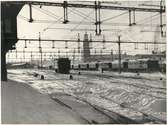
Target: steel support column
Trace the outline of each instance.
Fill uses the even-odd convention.
[[[119,60],[119,73],[121,73],[121,47],[120,42],[121,44],[120,40],[120,36],[118,36],[118,51],[119,55],[118,53],[119,57],[118,56]]]
[[[163,38],[163,25],[162,22],[163,24],[162,19],[162,0],[160,2],[160,25],[161,35]]]
[[[135,10],[133,10],[133,25],[136,25],[136,21],[135,17],[136,15],[135,14]]]
[[[32,6],[33,5],[29,4],[29,15],[30,17],[29,21],[30,23],[33,22],[32,13]]]
[[[131,19],[131,10],[129,10],[129,26],[132,26]]]
[[[96,23],[95,21],[96,31],[95,29],[96,35],[101,35],[101,21],[100,8],[100,4],[99,0],[97,5],[97,3],[95,0],[95,17]]]
[[[67,1],[64,1],[63,5],[64,13],[64,19],[63,23],[65,24],[69,22],[68,19],[68,12],[67,5]]]
[[[40,65],[42,70],[42,53],[41,40],[41,36],[39,31],[39,51],[41,55],[41,61],[40,59],[41,63],[40,61],[41,64]]]
[[[32,58],[33,54],[32,56],[32,50],[31,53],[31,64],[32,62]]]

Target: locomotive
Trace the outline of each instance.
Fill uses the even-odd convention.
[[[50,69],[54,69],[56,71],[54,72],[65,74],[69,74],[70,70],[71,66],[70,68],[71,62],[68,58],[59,58],[57,59],[56,59],[52,62],[54,62],[54,65],[50,65],[50,67],[49,65]]]

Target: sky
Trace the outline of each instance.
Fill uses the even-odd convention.
[[[150,41],[165,42],[165,38],[161,38],[160,32],[153,32],[156,31],[160,31],[159,25],[159,14],[154,12],[155,13],[147,12],[136,12],[136,25],[128,26],[128,22],[129,16],[127,11],[111,10],[101,10],[101,19],[103,22],[101,26],[102,31],[102,35],[100,36],[95,35],[95,25],[93,24],[95,21],[95,13],[94,9],[76,8],[68,8],[68,18],[70,22],[67,24],[62,24],[63,18],[63,8],[61,7],[41,6],[43,7],[32,5],[32,11],[33,21],[32,23],[28,22],[29,18],[29,6],[25,5],[20,12],[17,17],[18,38],[39,38],[39,31],[41,35],[41,39],[77,39],[77,34],[80,33],[80,39],[83,40],[83,36],[85,32],[92,35],[92,40],[98,40],[103,41],[103,34],[106,40],[118,40],[118,35],[121,35],[121,41]],[[51,53],[44,54],[44,58],[49,57],[58,56],[58,51],[60,51],[60,55],[68,56],[73,54],[75,48],[76,50],[76,55],[81,55],[77,51],[78,43],[72,43],[58,42],[54,44],[56,48],[52,49],[52,42],[43,41],[42,44],[42,51]],[[26,42],[27,48],[25,48],[25,41],[18,41],[16,45],[17,51],[17,60],[23,60],[23,51],[28,52],[33,52],[33,58],[39,58],[40,54],[34,52],[39,52],[39,46],[37,42],[30,41]],[[131,55],[138,54],[151,53],[155,45],[123,44],[121,46],[122,53],[133,54]],[[104,43],[106,44],[98,43],[93,43],[92,45],[91,54],[100,53],[101,49],[104,54],[109,54],[112,50],[116,53],[118,53],[118,45],[114,43]],[[140,6],[141,4],[158,5],[160,1],[155,1],[150,1],[117,1],[117,3],[111,4],[115,6],[146,7],[144,6]],[[8,62],[10,60],[15,60],[16,56],[15,52],[11,53],[10,51],[7,55]],[[167,48],[163,45],[158,45],[158,51],[163,51]],[[25,57],[28,58],[24,60],[30,60],[31,54],[26,52]],[[81,3],[85,4],[88,2],[76,2],[76,1],[72,3]],[[165,23],[165,14],[163,14],[163,23]],[[82,47],[82,43],[80,43],[81,49]],[[156,6],[151,8],[157,8]],[[92,2],[88,4],[93,4]]]

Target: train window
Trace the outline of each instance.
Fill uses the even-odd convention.
[[[142,64],[142,61],[139,61],[139,64]]]
[[[96,68],[100,67],[98,66],[100,65],[96,63]]]
[[[112,69],[112,67],[111,63],[108,63],[110,69],[111,67]]]
[[[87,68],[89,68],[89,64],[87,64]]]

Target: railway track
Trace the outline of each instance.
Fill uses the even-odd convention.
[[[124,107],[134,111],[139,112],[144,115],[143,116],[143,117],[150,121],[154,123],[159,123],[157,124],[162,123],[166,123],[166,121],[164,121],[155,117],[151,115],[149,115],[141,111],[140,111],[137,109],[130,107]],[[96,109],[96,108],[98,106],[95,106],[85,100],[84,100],[80,98],[78,98],[78,99],[83,101],[87,103],[88,104],[93,107],[97,110],[99,110],[99,108]],[[145,88],[139,85],[134,85],[129,83],[125,83],[125,84],[130,85],[141,88],[145,89]],[[161,99],[165,99],[163,98],[159,98],[161,97],[154,96],[150,94],[144,93],[141,94],[145,94],[149,96]],[[121,106],[121,104],[117,102],[116,102],[113,100],[109,100],[108,98],[104,97],[102,98],[113,102]],[[61,84],[62,86],[66,86],[65,82],[64,84],[65,85]],[[140,94],[138,92],[135,93]],[[96,123],[94,122],[96,121],[92,122],[92,123]],[[119,83],[118,81],[117,83]],[[156,89],[158,89],[157,87]],[[105,110],[107,110],[106,108]]]
[[[85,123],[91,124],[91,122],[89,121],[78,113],[78,112],[73,109],[73,108],[59,100],[58,98],[51,96],[49,97],[61,105],[64,106],[69,109],[76,113],[79,117],[85,121],[87,122]]]
[[[111,99],[107,98],[104,96],[99,96],[102,98],[106,100],[116,104],[120,106],[121,107],[122,107],[132,110],[136,112],[138,112],[142,114],[143,114],[143,119],[147,119],[147,121],[157,124],[166,124],[166,121],[162,120],[151,115],[141,111],[133,107],[128,106],[126,105],[122,105],[122,103],[119,103]],[[93,107],[98,107],[100,106],[93,104],[92,104],[84,99],[76,97],[78,99],[88,103],[89,104],[95,106]],[[104,110],[106,110],[110,112],[114,112],[105,108],[100,107],[100,108]],[[134,124],[140,124],[142,123],[133,120],[134,122]],[[121,114],[115,113],[122,117],[125,117],[121,115],[119,115]],[[123,122],[119,122],[120,124]],[[132,120],[131,118],[130,120]]]
[[[77,100],[84,102],[85,104],[90,106],[91,107],[97,112],[99,113],[97,114],[104,115],[102,116],[107,118],[105,119],[109,119],[112,121],[110,122],[104,123],[107,124],[111,123],[114,124],[112,123],[117,124],[123,124],[121,123],[128,124],[135,124],[139,123],[135,121],[119,114],[112,111],[108,111],[96,105],[92,104],[87,101],[83,99],[79,98],[78,97],[67,94],[69,96],[71,96]],[[89,124],[99,124],[99,122],[94,119],[90,120],[89,120],[84,117],[72,107],[69,105],[65,103],[59,99],[54,96],[50,96],[53,100],[62,105],[70,109],[75,112],[84,120]],[[106,113],[107,112],[109,113]]]
[[[111,119],[109,115],[102,110],[103,108],[98,106],[99,105],[92,104],[89,102],[88,102],[84,99],[80,97],[77,97],[73,95],[70,96],[73,96],[79,100],[81,100],[86,103],[92,107],[101,114],[105,115],[106,118],[109,118],[118,123],[120,122],[118,120],[113,118],[112,116]],[[166,123],[166,121],[164,121],[155,117],[151,115],[149,115],[143,112],[139,111],[139,110],[132,107],[125,106],[125,108],[127,108],[134,111],[142,113],[145,118],[150,119],[148,120],[154,123]],[[116,84],[121,83],[119,84],[131,85],[135,87],[142,88],[140,89],[144,89],[146,88],[142,86],[144,85],[138,85],[131,83],[127,83],[127,82],[126,80],[123,84],[121,79],[119,83],[119,81],[115,82]],[[58,102],[62,105],[63,105],[72,110],[73,110],[70,106],[62,102],[60,101],[62,100],[55,99],[54,100]],[[113,100],[101,96],[101,98],[102,98],[117,104],[121,106],[121,104]],[[97,121],[86,121],[88,120],[83,117],[82,119],[85,119],[86,122],[91,124],[93,123],[97,123]],[[67,87],[67,84],[63,82],[64,83],[62,83],[59,85],[63,87],[61,88]],[[110,77],[114,78],[111,76],[110,76],[99,75],[98,78],[99,76],[101,77],[112,78]],[[98,75],[90,74],[85,74],[83,75],[88,75],[89,77],[93,76],[97,76]],[[162,88],[154,87],[152,88],[159,90],[157,89],[161,89]],[[105,110],[111,112],[113,111],[107,110],[109,109],[103,109]],[[68,88],[74,87],[72,86],[68,86]],[[120,117],[120,114],[115,116],[117,116],[117,119],[119,115]],[[148,85],[145,86],[149,87]],[[150,95],[150,96],[154,97],[151,95]],[[166,94],[165,92],[164,94]],[[81,115],[80,117],[82,117]]]
[[[91,103],[84,99],[83,98],[68,94],[67,95],[74,97],[76,99],[85,103],[91,107],[99,113],[110,119],[111,119],[112,123],[117,124],[141,124],[145,122],[143,122],[145,120],[150,123],[150,122],[156,124],[166,124],[166,121],[159,119],[151,115],[149,115],[132,107],[126,106],[123,107],[126,108],[127,108],[136,112],[142,113],[143,117],[143,121],[140,121],[141,122],[133,120],[120,114],[99,106]],[[79,112],[75,111],[72,107],[67,104],[66,104],[57,98],[55,97],[50,97],[54,100],[60,104],[72,110],[73,111],[74,111],[83,119],[89,124],[98,124],[98,123],[96,120],[92,120],[90,121],[85,118],[81,115],[80,114]],[[101,98],[105,99],[112,102],[113,103],[115,103],[121,106],[122,108],[121,104],[111,99],[106,98],[106,97],[101,96]]]
[[[149,114],[147,114],[143,112],[138,110],[138,109],[131,107],[127,105],[123,105],[124,108],[127,108],[137,112],[141,112],[139,113],[143,114],[143,116],[156,124],[166,124],[166,121],[159,119]],[[121,106],[122,108],[121,104],[122,106],[122,104],[115,101],[111,99],[104,97],[105,96],[101,96],[99,97],[103,97],[102,98],[115,103]]]
[[[95,76],[93,77],[107,78],[111,78],[117,80],[117,82],[113,81],[115,82],[112,81],[112,83],[120,84],[124,84],[129,85],[143,89],[147,90],[150,89],[156,89],[155,93],[156,92],[158,92],[166,95],[166,88],[152,86],[143,84],[138,83],[140,84],[136,85],[138,84],[128,83],[130,82],[124,80],[120,80],[116,77],[115,79],[115,76],[111,76],[102,74],[82,74],[88,76],[88,77],[92,76],[90,77]],[[163,90],[164,91],[159,91],[159,89]],[[132,77],[131,79],[133,79]],[[154,92],[153,90],[152,92]]]
[[[144,115],[142,116],[149,121],[154,123],[161,124],[159,123],[164,124],[167,122],[165,121],[164,121],[153,116],[149,114],[146,114],[146,113],[132,107],[126,106],[123,108],[127,108],[133,111],[138,112]],[[99,109],[98,107],[97,109],[95,108],[99,106],[92,104],[84,99],[82,98],[76,97],[78,96],[70,95],[71,96],[75,97],[76,99],[81,100],[86,103],[88,104],[97,110],[99,110]],[[111,99],[104,97],[106,96],[100,96],[100,95],[98,96],[106,100],[111,101],[111,102],[116,104],[120,106],[121,108],[122,106],[121,107],[122,104],[115,101]],[[113,112],[111,110],[105,109],[104,110],[110,111],[108,112]],[[102,109],[101,106],[100,108]]]

